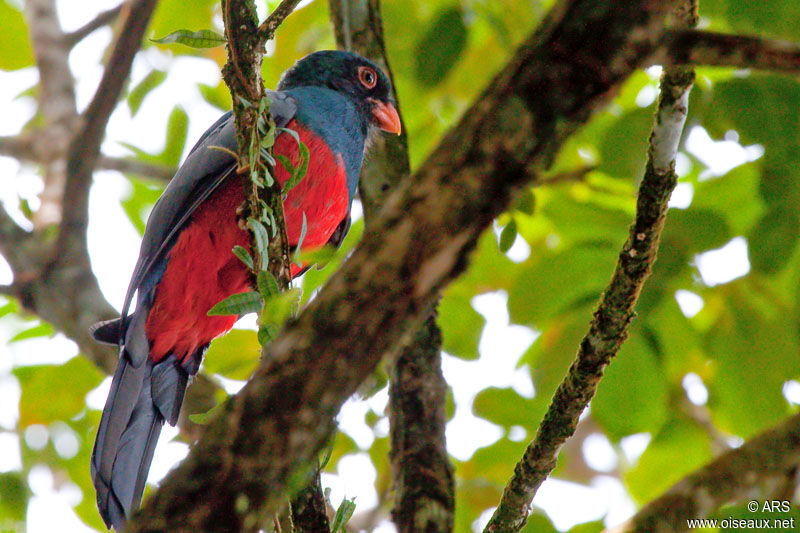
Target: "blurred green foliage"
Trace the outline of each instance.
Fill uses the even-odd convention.
[[[654,272],[643,294],[629,338],[604,379],[587,415],[613,446],[618,465],[611,474],[592,470],[579,447],[565,446],[556,476],[581,482],[598,475],[616,475],[637,505],[646,502],[713,457],[716,446],[750,436],[780,421],[797,408],[784,394],[785,383],[800,379],[800,268],[798,204],[799,200],[800,84],[796,78],[701,68],[691,99],[687,129],[703,126],[716,142],[728,138],[763,147],[763,156],[716,176],[682,143],[680,181],[693,198],[688,208],[671,208]],[[632,75],[613,102],[566,142],[551,169],[552,175],[592,167],[570,179],[528,190],[478,243],[467,272],[446,290],[439,309],[445,352],[467,361],[493,357],[494,346],[481,354],[478,347],[486,320],[472,305],[474,296],[497,291],[507,293],[510,322],[533,329],[539,335],[518,363],[530,376],[536,393],[531,400],[509,386],[479,389],[471,405],[458,405],[501,428],[503,437],[457,464],[457,531],[469,531],[484,512],[495,505],[527,441],[511,438],[512,428],[522,427],[530,438],[577,349],[595,305],[608,282],[634,212],[636,185],[642,173],[658,75],[652,70]],[[418,167],[442,135],[470,105],[550,7],[551,1],[429,0],[385,0],[382,5],[387,46],[410,139],[412,166]],[[47,464],[59,484],[73,483],[84,495],[74,511],[91,527],[101,529],[89,477],[89,458],[99,412],[86,407],[85,395],[99,384],[102,376],[84,359],[77,356],[60,365],[15,366],[12,373],[22,392],[16,426],[2,429],[19,437],[22,468],[0,474],[0,525],[24,523],[30,492],[27,480],[32,467]],[[747,0],[711,0],[700,5],[704,23],[716,30],[746,32],[800,41],[800,4],[789,2],[758,3]],[[334,46],[325,2],[317,0],[293,14],[278,31],[274,52],[264,63],[265,83],[273,88],[281,72],[306,53]],[[245,380],[258,361],[255,332],[237,330],[211,345],[204,372],[235,380]],[[216,0],[195,1],[190,9],[180,0],[162,0],[149,31],[158,38],[178,29],[215,28],[219,10]],[[0,0],[0,69],[13,70],[33,64],[24,18],[13,4]],[[742,277],[720,284],[704,283],[697,256],[723,246],[738,237],[746,238],[750,270]],[[342,457],[366,451],[375,465],[381,505],[389,506],[388,438],[381,434],[363,451],[348,434],[339,434],[327,470],[334,473]],[[129,146],[139,160],[175,166],[186,149],[188,114],[177,106],[155,129],[166,130],[166,147],[156,155]],[[130,175],[131,188],[121,206],[139,232],[162,186]],[[13,301],[0,306],[0,323],[19,342],[53,335],[52,327],[27,319]],[[303,305],[314,295],[359,239],[364,225],[356,221],[343,246],[325,268],[310,270],[303,279]],[[159,90],[170,71],[161,64],[128,92],[127,104],[133,115]],[[204,57],[222,66],[225,48],[205,50],[160,46],[173,62],[185,55]],[[198,87],[201,97],[216,108],[227,109],[231,99],[222,83]],[[621,442],[636,434],[649,434],[649,443],[640,456],[625,454]],[[675,292],[690,291],[703,302],[698,312],[682,312]],[[548,518],[536,510],[525,531],[556,531]],[[703,383],[707,402],[687,393],[687,373]],[[58,434],[70,434],[79,444],[71,455],[55,446]],[[385,414],[368,411],[364,422],[374,429]],[[31,426],[49,436],[43,447],[29,436]],[[573,531],[600,531],[598,521],[576,526]],[[525,242],[530,253],[520,252],[519,241]]]

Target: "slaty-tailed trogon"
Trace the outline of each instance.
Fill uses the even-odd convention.
[[[249,235],[237,224],[237,209],[244,201],[244,186],[236,171],[236,159],[226,150],[237,151],[232,117],[229,112],[217,121],[199,140],[153,209],[146,226],[140,252],[119,319],[95,325],[92,332],[97,340],[120,345],[120,359],[98,430],[91,466],[100,512],[108,527],[120,528],[140,501],[155,447],[163,422],[176,423],[188,380],[196,371],[211,340],[231,329],[237,316],[207,316],[208,309],[231,294],[250,290],[250,273],[232,251],[235,244],[249,248]],[[378,129],[399,134],[401,122],[391,101],[388,78],[375,64],[354,54],[336,51],[324,51],[308,55],[283,74],[276,91],[269,93],[271,113],[279,126],[295,130],[310,152],[307,175],[285,196],[284,205],[289,245],[298,244],[304,215],[308,226],[301,247],[309,250],[330,243],[338,246],[349,226],[350,211],[364,153],[371,135]],[[283,132],[277,136],[273,151],[299,163],[297,141]],[[275,170],[278,181],[284,183],[289,175],[280,165]],[[134,310],[129,313],[134,294],[137,298]]]

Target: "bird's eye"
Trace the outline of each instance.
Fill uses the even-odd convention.
[[[374,88],[377,82],[377,77],[376,72],[372,68],[364,66],[360,66],[358,70],[358,74],[359,80],[364,87],[368,89]]]

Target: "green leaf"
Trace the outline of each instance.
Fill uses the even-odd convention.
[[[461,285],[453,285],[446,289],[438,308],[437,322],[442,330],[443,342],[443,349],[453,355],[468,360],[475,360],[479,357],[478,346],[485,322],[484,316],[475,311],[471,304],[472,294]]]
[[[571,307],[587,301],[596,302],[613,274],[618,253],[616,244],[604,243],[586,243],[557,254],[545,256],[540,261],[529,264],[509,290],[508,306],[511,319],[516,323],[537,323],[542,320],[555,316]]]
[[[298,241],[296,245],[295,252],[292,261],[299,267],[303,266],[300,260],[300,255],[302,244],[306,235],[307,229],[307,221],[306,216],[304,211],[303,213],[301,232]]]
[[[193,414],[188,415],[189,420],[194,423],[200,425],[207,425],[209,421],[219,413],[221,408],[224,405],[220,403],[216,405],[206,412]]]
[[[17,367],[12,371],[19,381],[21,388],[19,427],[26,427],[33,424],[47,424],[59,420],[68,420],[86,408],[85,397],[88,392],[99,385],[104,376],[84,357],[76,356],[62,365],[42,365]]]
[[[52,337],[55,333],[55,331],[49,323],[42,322],[31,328],[22,331],[14,335],[7,343],[12,343],[24,340],[41,337]]]
[[[527,428],[535,428],[539,422],[536,411],[532,408],[530,399],[524,398],[511,388],[501,388],[492,387],[481,390],[476,396],[473,403],[473,411],[476,415],[506,428],[517,425]]]
[[[688,211],[703,209],[712,211],[725,217],[729,226],[732,235],[742,235],[749,231],[751,227],[759,218],[763,211],[763,203],[757,193],[759,189],[759,182],[763,183],[764,179],[755,163],[749,163],[736,168],[724,176],[696,183],[692,206]],[[665,228],[665,232],[671,231],[672,219],[677,210],[671,210]],[[730,208],[736,206],[735,210]]]
[[[298,153],[300,160],[298,165],[294,166],[289,159],[284,156],[279,158],[282,165],[290,176],[284,184],[282,190],[283,194],[287,193],[301,181],[305,177],[307,173],[310,155],[308,148],[300,139],[298,134],[293,130],[286,128],[280,128],[281,131],[289,134],[294,138],[298,145]]]
[[[0,505],[0,527],[4,529],[11,522],[20,522],[21,528],[11,528],[11,530],[23,531],[28,501],[31,496],[28,486],[20,472],[6,472],[0,474]]]
[[[535,215],[535,195],[531,189],[527,189],[518,196],[514,204],[514,209],[529,216]]]
[[[622,115],[606,132],[600,143],[600,162],[598,169],[616,177],[635,180],[642,176],[646,164],[648,139],[654,123],[654,108],[651,106],[647,108],[637,108]]]
[[[456,7],[449,7],[440,12],[421,39],[417,43],[415,56],[416,77],[420,84],[427,86],[432,86],[441,82],[453,68],[463,52],[467,41],[467,32],[462,11]]]
[[[129,181],[131,185],[130,193],[121,202],[122,207],[129,219],[140,235],[143,235],[146,224],[146,219],[150,211],[160,196],[163,192],[163,187],[155,186],[143,180],[137,178],[129,177]]]
[[[718,302],[717,320],[709,326],[705,333],[704,346],[714,365],[714,374],[705,380],[709,393],[709,407],[714,423],[723,431],[747,438],[779,422],[789,415],[789,405],[782,393],[783,383],[800,375],[800,358],[786,356],[798,353],[797,326],[772,310],[769,314],[761,308],[748,286],[749,277],[719,288],[719,294],[725,297]],[[755,287],[756,294],[764,289]]]
[[[261,261],[261,268],[265,269],[269,263],[269,254],[268,250],[269,240],[269,236],[267,230],[261,222],[253,218],[249,218],[248,222],[255,236],[257,251],[260,255]]]
[[[668,414],[668,385],[661,367],[650,345],[643,337],[638,328],[634,328],[630,337],[623,345],[619,353],[606,370],[605,374],[591,403],[593,418],[605,429],[608,436],[614,440],[634,433],[649,432],[654,433],[662,426]]]
[[[266,300],[279,294],[280,290],[277,282],[274,276],[267,270],[262,270],[257,275],[257,285],[260,295]]]
[[[129,143],[121,142],[119,143],[129,149],[140,159],[146,162],[159,164],[171,167],[177,167],[185,145],[188,129],[188,117],[185,111],[180,107],[176,106],[171,113],[167,122],[166,141],[164,149],[159,154],[151,154]]]
[[[524,533],[558,533],[558,531],[547,516],[545,515],[543,511],[536,509],[528,517],[525,525],[520,532]]]
[[[795,250],[800,236],[800,222],[793,206],[778,206],[767,211],[754,227],[748,238],[748,248],[750,261],[754,269],[766,274],[772,274],[781,270],[788,262]]]
[[[570,533],[600,533],[606,530],[604,523],[601,521],[595,521],[576,525],[567,532]]]
[[[232,101],[230,93],[223,81],[219,81],[221,82],[215,86],[206,85],[201,83],[197,85],[199,91],[206,102],[220,110],[225,111],[232,109]]]
[[[144,79],[131,90],[127,98],[127,100],[132,116],[136,115],[146,95],[152,90],[163,82],[166,78],[166,72],[158,70],[152,70]]]
[[[19,313],[19,306],[16,300],[12,299],[8,299],[6,303],[0,307],[0,318],[12,313]]]
[[[346,525],[353,514],[356,507],[354,499],[349,500],[345,498],[342,501],[337,510],[331,525],[331,533],[342,533],[346,532]]]
[[[234,254],[238,258],[252,271],[254,267],[253,259],[248,250],[240,245],[235,245],[232,250]]]
[[[178,43],[183,44],[192,48],[213,48],[227,43],[225,37],[211,30],[201,30],[193,32],[189,30],[181,29],[173,32],[159,39],[151,39],[152,43],[167,44]]]
[[[516,221],[512,218],[510,222],[502,229],[499,239],[498,245],[501,252],[507,253],[514,243],[518,234]]]
[[[258,292],[253,291],[234,294],[226,298],[212,307],[206,315],[211,316],[243,315],[253,312],[257,312],[262,309],[263,303],[261,296]]]
[[[758,142],[766,144],[768,155],[770,146],[784,146],[788,139],[796,139],[800,133],[800,123],[795,119],[797,110],[800,106],[800,83],[791,78],[768,74],[756,74],[745,77],[739,77],[720,82],[714,86],[712,98],[708,114],[702,118],[711,135],[719,138],[731,129],[738,131],[743,145]]]
[[[2,20],[3,36],[0,40],[0,70],[12,71],[33,65],[34,59],[28,29],[23,14],[6,0],[0,0],[0,20]]]
[[[297,310],[301,291],[295,288],[292,288],[273,296],[269,299],[265,300],[260,322],[262,325],[273,324],[282,326]]]
[[[165,147],[158,157],[158,161],[163,164],[174,167],[178,166],[186,141],[188,130],[188,115],[181,107],[176,106],[170,114],[167,124],[167,135]]]
[[[229,379],[240,380],[245,380],[249,378],[259,362],[261,346],[258,341],[255,330],[233,329],[228,333],[212,341],[207,352],[204,357],[204,368],[207,373],[219,374]]]
[[[638,463],[623,476],[632,497],[641,504],[651,501],[689,473],[697,469],[712,458],[709,439],[706,433],[694,422],[682,419],[676,419],[670,421],[662,427],[639,459]]]

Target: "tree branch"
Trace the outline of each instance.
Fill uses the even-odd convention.
[[[666,36],[664,48],[656,62],[679,64],[728,67],[776,71],[796,74],[800,72],[800,45],[753,36],[732,35],[698,30],[677,30],[669,32]]]
[[[70,143],[67,159],[67,177],[62,204],[70,207],[63,213],[61,226],[56,246],[55,261],[88,265],[88,254],[86,250],[86,230],[88,222],[88,205],[92,174],[100,154],[100,145],[104,136],[107,123],[128,78],[134,57],[141,45],[142,37],[158,0],[132,0],[126,18],[95,94],[83,115],[81,127]]]
[[[117,6],[106,11],[100,13],[92,20],[80,28],[70,33],[64,35],[64,42],[68,48],[72,48],[79,42],[98,29],[114,22],[120,15],[126,5],[124,1]]]
[[[663,20],[670,2],[569,0],[557,6],[429,158],[410,179],[404,180],[382,208],[379,221],[368,231],[345,264],[297,319],[271,344],[266,357],[243,390],[223,406],[184,462],[171,472],[129,525],[129,532],[170,530],[174,528],[253,530],[282,503],[282,495],[298,489],[307,478],[309,466],[334,429],[333,416],[390,349],[426,318],[440,291],[466,267],[468,255],[480,235],[526,183],[525,166],[546,167],[565,138],[576,130],[656,49],[664,34]]]
[[[100,154],[95,168],[105,170],[114,170],[128,174],[133,174],[162,181],[169,181],[174,175],[177,169],[130,158],[113,157]],[[41,133],[40,129],[34,134],[23,134],[16,136],[0,137],[0,155],[10,156],[20,161],[43,163],[36,151],[34,140]]]
[[[800,461],[800,413],[747,442],[739,448],[731,450],[701,469],[691,474],[677,483],[660,497],[646,505],[631,520],[609,531],[615,533],[631,532],[652,533],[683,531],[687,529],[687,519],[706,518],[723,505],[748,499],[769,499],[785,486],[787,478],[791,480]]]
[[[445,445],[446,405],[447,386],[441,371],[441,335],[434,312],[426,321],[411,344],[405,349],[392,368],[389,395],[391,434],[391,462],[395,495],[392,517],[399,531],[405,533],[421,532],[449,532],[453,530],[455,502],[454,476]]]
[[[661,84],[661,96],[649,145],[647,166],[638,196],[636,219],[621,253],[612,279],[604,294],[592,321],[566,377],[558,387],[535,437],[516,466],[512,477],[505,488],[499,504],[484,531],[491,532],[519,531],[525,524],[532,499],[539,487],[554,469],[560,448],[575,431],[580,415],[594,395],[605,368],[612,360],[627,337],[627,328],[633,318],[635,306],[645,282],[651,273],[666,215],[669,197],[677,182],[674,170],[675,159],[687,112],[689,93],[694,80],[694,72],[691,68],[671,66],[665,69]],[[682,25],[694,25],[696,21],[696,7],[680,14],[686,15]]]
[[[161,181],[168,182],[175,174],[177,169],[158,164],[149,163],[131,158],[123,158],[100,155],[96,167],[97,169],[106,170],[115,170],[127,174],[132,174]]]
[[[77,118],[74,84],[68,61],[69,49],[61,45],[64,37],[56,12],[55,0],[31,0],[25,3],[25,12],[39,75],[38,109],[43,119],[44,125],[41,132],[33,140],[37,159],[43,162],[43,173],[44,189],[40,195],[41,206],[34,215],[34,228],[40,229],[60,222],[62,213],[62,199],[66,176],[64,158],[69,140],[76,126]]]
[[[276,7],[258,28],[259,47],[263,49],[266,43],[273,37],[276,30],[301,1],[299,0],[282,0],[280,4]]]
[[[433,313],[395,361],[390,376],[390,431],[394,501],[393,520],[400,531],[452,531],[455,500],[453,472],[445,445],[445,418],[443,408],[446,398],[447,385],[441,371],[441,333]],[[397,98],[393,75],[386,54],[379,0],[329,0],[329,12],[338,47],[354,51],[378,64],[390,78],[395,102]],[[362,165],[359,188],[367,228],[371,229],[387,196],[410,172],[406,129],[404,124],[400,136],[381,136],[373,143],[371,156]]]

